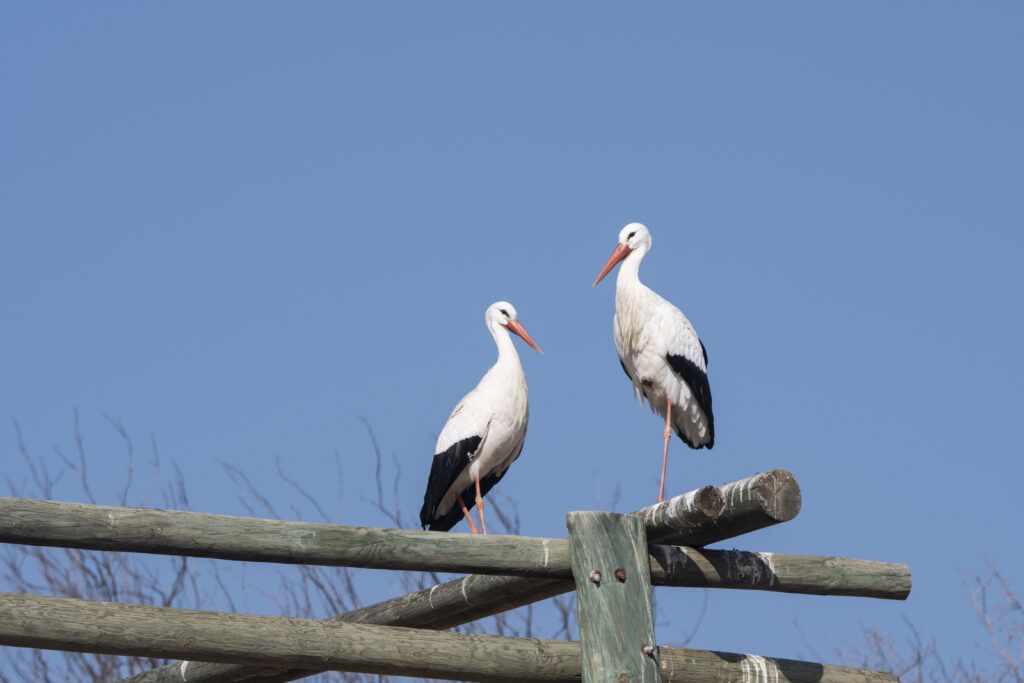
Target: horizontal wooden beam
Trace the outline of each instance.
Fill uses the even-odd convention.
[[[166,510],[125,508],[0,497],[0,541],[97,550],[152,553],[234,560],[503,575],[571,579],[569,540],[495,535],[475,537],[460,534],[283,521]],[[905,566],[840,559],[712,551],[701,554],[665,547],[652,546],[655,585],[757,589],[775,591],[849,595],[902,599],[909,589],[909,572]],[[717,487],[706,487],[641,512],[653,535],[664,538],[694,533],[706,540],[710,521],[722,512],[725,500]]]
[[[650,505],[633,512],[643,518],[648,542],[660,542],[679,537],[691,538],[698,533],[702,533],[718,521],[726,509],[726,502],[721,488],[716,486],[706,486],[672,498],[659,504]]]
[[[580,648],[577,642],[512,638],[332,622],[194,611],[179,609],[0,593],[0,645],[159,658],[192,658],[273,667],[297,667],[309,673],[318,669],[502,683],[513,681],[570,682],[580,679]],[[664,680],[694,683],[725,683],[747,670],[758,671],[768,667],[781,671],[788,665],[797,677],[776,680],[805,683],[854,683],[896,681],[886,674],[805,663],[786,663],[740,655],[705,653],[660,648],[659,656]],[[179,680],[189,681],[187,664],[178,669]]]
[[[168,510],[103,506],[8,497],[0,497],[0,542],[106,551],[134,552],[243,561],[461,573],[495,574],[541,578],[571,578],[568,540],[499,535],[472,537],[466,534],[286,521]],[[656,535],[678,534],[688,525],[715,518],[723,509],[723,498],[717,487],[704,487],[659,506],[665,512],[649,522]]]
[[[687,544],[688,532],[704,543],[721,540],[790,519],[799,511],[799,495],[792,495],[796,480],[785,470],[774,470],[718,487],[704,487],[638,511],[644,517],[650,538],[672,538],[673,542]],[[381,602],[334,617],[331,621],[438,629],[448,629],[571,591],[573,582],[556,579],[543,579],[503,576],[469,575],[433,587]],[[282,683],[311,675],[303,671],[278,672],[269,678],[266,669],[195,661],[190,663],[188,683]],[[135,676],[132,683],[182,683],[177,665],[169,665]],[[728,499],[706,492],[710,488],[731,492]],[[774,500],[772,491],[788,500]],[[757,494],[737,495],[752,490]]]
[[[0,497],[0,542],[99,550],[189,556],[228,560],[462,573],[494,574],[543,578],[570,578],[568,540],[495,535],[475,538],[465,534],[285,521],[181,511],[104,506],[6,497]],[[652,541],[683,539],[703,546],[709,539],[733,536],[728,526],[717,521],[725,507],[723,490],[729,490],[736,506],[749,507],[752,515],[763,515],[779,506],[772,498],[746,496],[745,491],[761,491],[761,480],[793,476],[778,470],[724,487],[705,487],[639,511]],[[750,529],[763,525],[764,519],[748,520]],[[777,515],[766,520],[771,524],[783,520]],[[794,516],[797,509],[788,509],[788,518]]]
[[[797,555],[733,550],[698,549],[676,546],[650,545],[652,584],[660,586],[676,586],[757,590],[790,593],[863,597],[898,600],[907,599],[912,583],[909,567],[905,564],[878,562],[838,557]]]
[[[243,561],[461,573],[479,573],[541,577],[570,578],[568,540],[496,535],[474,537],[467,534],[285,521],[181,511],[103,506],[6,497],[0,497],[0,542],[108,551],[134,552]]]
[[[776,469],[717,487],[723,499],[722,511],[717,517],[674,525],[677,530],[660,533],[648,533],[649,541],[662,543],[701,547],[794,519],[801,509],[802,499],[800,488],[794,476],[786,470]],[[655,523],[661,528],[674,526],[666,520],[671,518],[671,502],[652,506],[636,512],[646,517],[648,529]]]
[[[788,659],[764,657],[755,655],[661,647],[658,652],[663,682],[674,683],[899,683],[898,677],[888,672],[830,665]]]

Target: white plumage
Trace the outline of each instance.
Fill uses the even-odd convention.
[[[714,444],[714,421],[710,388],[707,373],[707,354],[693,326],[681,311],[642,283],[638,275],[640,263],[653,245],[649,231],[641,223],[630,223],[619,232],[619,243],[595,281],[595,285],[621,261],[616,283],[616,305],[613,327],[615,343],[622,366],[632,383],[637,397],[642,403],[645,398],[652,410],[666,419],[665,450],[659,499],[663,498],[665,460],[671,427],[683,441],[693,448],[712,448]]]
[[[519,322],[514,307],[506,302],[497,302],[486,309],[485,320],[498,348],[498,359],[476,386],[455,407],[438,438],[420,517],[423,528],[445,531],[450,529],[465,515],[474,534],[477,530],[467,509],[476,502],[480,514],[482,530],[486,533],[482,497],[502,478],[521,451],[525,440],[528,418],[528,399],[524,372],[509,332],[516,333],[535,349],[541,351]]]

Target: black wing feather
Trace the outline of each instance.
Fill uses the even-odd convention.
[[[454,504],[452,508],[445,516],[438,517],[428,525],[423,526],[429,530],[438,531],[448,531],[461,521],[464,517],[460,506]],[[500,481],[508,470],[508,467],[500,473],[491,473],[481,478],[481,496],[486,496],[490,489]],[[467,508],[472,508],[475,504],[475,486],[468,486],[463,491],[460,497]]]
[[[470,464],[482,441],[481,436],[472,436],[457,442],[441,453],[435,454],[424,497],[424,501],[420,513],[420,520],[423,528],[447,531],[462,517],[461,509],[456,506],[452,509],[458,514],[454,521],[446,527],[442,528],[441,520],[436,519],[437,507],[449,489],[464,469]],[[484,478],[480,484],[483,491]],[[441,519],[446,521],[450,514]],[[475,499],[475,491],[473,491],[473,499]]]
[[[710,449],[714,444],[714,419],[712,409],[712,397],[707,374],[692,361],[684,356],[667,354],[666,359],[673,370],[688,386],[696,399],[698,405],[708,420],[709,436],[709,442],[704,446]],[[678,429],[677,433],[690,447],[694,447],[693,443]]]

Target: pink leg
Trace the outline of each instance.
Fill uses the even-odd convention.
[[[478,508],[482,531],[482,535],[487,535],[487,530],[484,515],[484,507],[483,498],[481,494],[480,481],[479,477],[477,477],[475,482],[476,488],[476,503]]]
[[[667,403],[666,410],[666,420],[664,434],[664,445],[663,458],[661,470],[661,478],[658,497],[658,503],[663,502],[667,467],[667,458],[671,433],[671,411],[672,405],[670,399],[666,399]]]
[[[470,526],[471,534],[476,535],[478,534],[478,530],[473,520],[467,507],[462,500],[461,495],[458,499],[459,504],[464,515]]]

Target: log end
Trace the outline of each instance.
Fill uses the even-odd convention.
[[[775,469],[753,477],[751,488],[764,513],[777,522],[786,522],[796,517],[800,511],[802,503],[802,497],[799,485],[795,477],[785,469]]]
[[[636,512],[644,521],[649,541],[655,541],[685,533],[701,527],[716,519],[724,510],[725,501],[720,488],[713,486],[704,487],[642,509]]]
[[[912,588],[912,577],[909,566],[904,565],[900,565],[901,571],[897,579],[894,593],[891,599],[902,600],[906,600],[910,595]]]
[[[693,507],[710,519],[715,519],[720,515],[725,505],[724,497],[721,490],[716,486],[705,486],[694,492]]]

